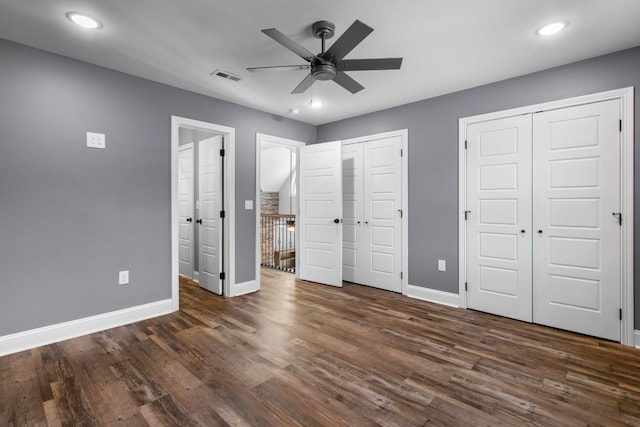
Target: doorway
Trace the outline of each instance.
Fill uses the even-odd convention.
[[[258,133],[256,137],[256,271],[256,286],[254,290],[260,290],[262,268],[271,268],[292,273],[297,276],[299,260],[296,252],[298,237],[298,223],[296,219],[298,212],[298,149],[306,144],[302,142]]]
[[[206,289],[221,295],[228,296],[233,295],[235,271],[234,242],[234,173],[235,129],[210,123],[172,116],[171,160],[172,206],[172,302],[174,311],[179,308],[179,275],[193,279]]]

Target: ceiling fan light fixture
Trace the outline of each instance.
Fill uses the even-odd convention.
[[[311,99],[310,102],[310,106],[313,108],[319,108],[323,106],[323,102],[317,99]]]
[[[540,36],[550,36],[558,33],[564,29],[568,26],[569,22],[565,20],[560,20],[562,21],[557,21],[546,24],[542,26],[536,30],[536,34]]]
[[[74,23],[79,26],[86,29],[98,29],[102,28],[102,23],[97,19],[88,15],[82,13],[76,12],[68,12],[66,15],[67,18]]]

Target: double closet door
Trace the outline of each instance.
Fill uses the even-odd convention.
[[[343,202],[342,273],[343,280],[396,292],[402,292],[401,270],[402,202],[402,143],[400,135],[376,140],[342,145]]]
[[[618,341],[620,337],[621,277],[620,228],[620,107],[618,99],[471,124],[467,126],[466,175],[467,305],[471,308],[508,317]]]

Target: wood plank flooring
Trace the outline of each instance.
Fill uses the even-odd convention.
[[[510,426],[531,425],[554,426],[640,426],[640,351],[605,341],[471,311],[445,307],[362,286],[348,285],[341,289],[295,280],[288,274],[265,269],[262,292],[230,299],[215,296],[186,281],[181,282],[181,310],[177,313],[73,339],[0,358],[0,426],[214,426],[221,425],[246,426]]]

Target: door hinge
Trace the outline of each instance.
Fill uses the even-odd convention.
[[[468,146],[468,142],[469,141],[465,140],[464,145],[464,149],[466,150]]]
[[[220,218],[225,218],[225,214],[226,214],[224,210],[221,210],[220,213]]]
[[[619,319],[622,320],[623,318],[623,311],[620,307],[619,312]]]
[[[622,120],[619,120],[619,131],[622,132]]]
[[[622,213],[618,213],[615,212],[611,214],[616,217],[618,220],[620,227],[622,224]]]
[[[220,149],[220,155],[221,157],[225,157],[225,149]]]
[[[402,158],[403,156],[403,149],[400,150],[401,154],[400,152]]]
[[[398,211],[400,214],[400,218],[403,218],[403,211],[402,209],[398,209]]]
[[[400,278],[403,279],[403,272],[400,272]]]
[[[220,280],[225,280],[226,278],[226,273],[224,272],[220,272]]]
[[[464,220],[467,221],[468,219],[468,214],[472,211],[468,210],[465,210],[464,213]]]
[[[465,291],[468,291],[468,284],[469,283],[465,282]]]

